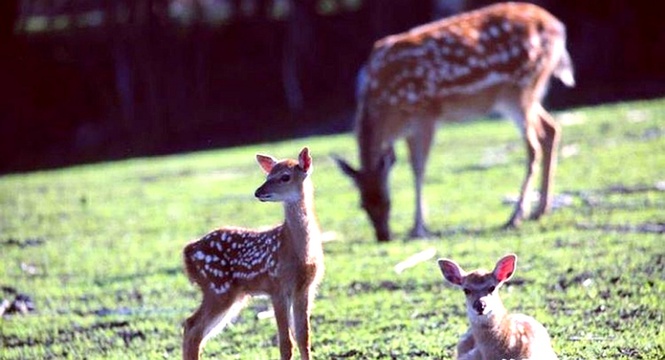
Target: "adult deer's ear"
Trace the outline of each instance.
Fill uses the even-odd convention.
[[[257,154],[256,157],[258,163],[265,173],[268,174],[272,169],[277,162],[277,160],[276,159],[272,157],[267,155]]]
[[[333,160],[335,161],[342,172],[348,176],[355,180],[358,178],[358,171],[352,168],[345,160],[340,157],[336,155],[332,155]]]

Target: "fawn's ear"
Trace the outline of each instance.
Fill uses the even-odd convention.
[[[270,156],[266,155],[257,154],[256,157],[258,163],[265,173],[268,174],[272,169],[277,162],[278,161],[274,158]]]
[[[440,268],[444,278],[450,283],[457,286],[461,286],[465,272],[458,264],[451,260],[445,259],[440,259],[437,261]]]
[[[515,270],[516,266],[516,255],[512,254],[508,254],[501,258],[497,263],[493,272],[495,279],[500,282],[503,282],[511,278]]]
[[[312,159],[309,153],[309,149],[305,146],[301,151],[299,155],[299,165],[303,170],[305,173],[309,173],[311,171]]]

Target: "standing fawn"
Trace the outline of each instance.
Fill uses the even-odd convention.
[[[267,174],[267,181],[256,190],[255,195],[261,201],[284,202],[285,223],[266,231],[259,231],[237,228],[224,228],[213,231],[197,241],[188,244],[183,251],[186,272],[190,280],[198,284],[203,294],[201,306],[184,322],[183,359],[198,359],[205,340],[211,336],[215,330],[220,330],[240,311],[249,295],[266,294],[270,296],[276,318],[281,359],[291,359],[292,353],[291,330],[294,334],[302,359],[310,359],[310,313],[315,292],[324,272],[323,255],[319,226],[314,211],[314,191],[310,175],[312,171],[312,161],[308,149],[303,148],[297,161],[290,159],[279,161],[269,156],[257,155],[257,162]]]
[[[538,161],[542,160],[542,175],[540,204],[530,217],[536,220],[550,209],[552,200],[552,186],[556,163],[556,154],[561,128],[540,104],[552,74],[568,86],[574,86],[572,63],[565,46],[566,34],[564,25],[544,9],[527,3],[501,3],[417,27],[407,32],[387,37],[376,42],[367,63],[359,75],[358,104],[356,115],[356,132],[360,157],[360,168],[356,170],[342,159],[336,159],[342,171],[353,179],[360,192],[361,205],[370,217],[378,241],[387,241],[391,237],[389,225],[390,205],[388,175],[395,161],[394,142],[402,137],[406,137],[415,185],[415,221],[410,236],[423,237],[429,234],[425,224],[422,191],[424,173],[437,121],[459,121],[478,117],[493,111],[512,119],[520,129],[527,151],[527,172],[521,187],[519,200],[506,226],[516,228],[529,213],[529,195]]]
[[[521,360],[526,359],[551,360],[558,359],[551,346],[550,338],[545,328],[532,317],[521,314],[509,314],[505,308],[498,294],[500,287],[512,276],[516,266],[516,255],[510,254],[500,259],[492,272],[477,270],[467,273],[454,261],[446,259],[439,259],[438,264],[446,280],[453,285],[463,289],[466,296],[466,303],[467,315],[470,322],[470,329],[462,338],[457,346],[457,360],[495,360],[508,359]]]

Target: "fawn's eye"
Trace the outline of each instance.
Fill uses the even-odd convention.
[[[495,286],[490,286],[488,290],[490,294],[491,293],[494,292],[495,288]]]
[[[471,292],[471,290],[467,288],[464,288],[463,290],[466,295],[469,295]]]
[[[281,182],[286,182],[290,181],[290,175],[286,174],[285,174],[281,176],[280,179]]]

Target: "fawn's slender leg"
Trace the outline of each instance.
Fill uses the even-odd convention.
[[[467,356],[473,349],[475,346],[475,341],[471,330],[470,330],[462,336],[457,346],[457,357],[460,358],[463,356]]]
[[[272,296],[272,303],[278,330],[278,337],[280,352],[281,360],[289,360],[292,356],[292,343],[289,325],[290,304],[286,297],[280,294]]]
[[[227,295],[220,298],[216,298],[204,292],[203,300],[200,306],[184,323],[183,350],[183,359],[188,360],[199,359],[200,351],[208,335],[221,323],[229,309],[234,305],[236,299],[233,296]]]
[[[311,295],[309,289],[306,288],[297,293],[294,299],[293,312],[294,327],[296,340],[300,352],[301,360],[310,360],[310,321]]]
[[[473,348],[472,350],[467,353],[463,355],[458,355],[458,356],[457,360],[484,360],[481,353],[478,348]]]
[[[532,109],[525,109],[523,108],[519,111],[515,111],[510,114],[516,118],[515,121],[522,124],[523,137],[526,145],[527,159],[527,167],[525,177],[521,187],[519,198],[512,215],[505,225],[508,228],[518,227],[522,221],[529,212],[530,204],[529,199],[529,195],[531,191],[534,176],[539,160],[542,156],[542,151],[538,133],[540,120],[536,118],[538,114]]]
[[[422,120],[415,127],[407,138],[407,142],[410,156],[410,161],[414,177],[415,185],[415,199],[416,203],[414,225],[410,233],[410,237],[415,238],[428,237],[430,233],[425,224],[424,217],[424,206],[422,192],[426,163],[430,152],[434,131],[434,121],[426,120]]]
[[[553,197],[553,182],[557,164],[557,156],[558,146],[561,135],[561,130],[560,126],[546,110],[538,103],[537,109],[542,131],[540,135],[539,140],[543,150],[541,188],[541,196],[539,206],[535,212],[531,216],[532,219],[537,219],[544,214],[550,211]]]

